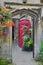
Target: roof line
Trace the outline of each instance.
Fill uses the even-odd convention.
[[[26,4],[19,3],[9,2],[4,2],[5,6],[6,4],[13,5],[17,5],[28,6],[43,6],[43,3],[37,4],[30,4],[32,3]]]

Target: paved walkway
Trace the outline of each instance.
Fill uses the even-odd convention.
[[[33,60],[32,56],[32,52],[25,52],[21,50],[22,49],[17,46],[19,45],[15,46],[13,44],[12,54],[13,58],[13,62],[17,64],[15,65],[37,65],[35,61]]]

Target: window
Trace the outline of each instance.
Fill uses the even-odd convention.
[[[43,3],[43,0],[40,0],[41,3]]]
[[[23,3],[26,3],[27,1],[28,0],[23,0]]]

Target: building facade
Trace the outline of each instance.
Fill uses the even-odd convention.
[[[35,47],[34,53],[35,52],[35,57],[37,55],[37,53],[39,53],[39,45],[40,45],[40,40],[41,40],[41,32],[42,32],[42,28],[40,23],[40,18],[43,17],[43,5],[42,5],[40,0],[4,0],[2,1],[2,0],[0,1],[1,4],[4,5],[4,2],[6,2],[7,4],[5,4],[6,7],[8,7],[10,5],[11,8],[14,9],[11,12],[15,12],[15,10],[20,9],[21,10],[21,9],[31,9],[31,10],[34,10],[35,12],[40,12],[40,16],[39,13],[38,14],[39,15],[39,19],[38,20],[37,26],[35,27],[35,34],[34,35],[36,35],[34,37],[35,38],[34,47]],[[20,18],[20,15],[19,14],[17,16],[13,16],[12,18],[16,18],[17,19],[18,18],[19,19]],[[29,19],[32,19],[28,17]],[[37,11],[40,10],[40,11]],[[7,3],[7,2],[9,2]],[[9,4],[8,3],[9,3]]]

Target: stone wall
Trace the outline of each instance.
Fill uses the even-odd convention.
[[[1,2],[3,6],[3,2],[12,2],[19,3],[23,3],[23,0],[0,0],[0,4]],[[27,0],[27,3],[31,3],[36,4],[40,3],[40,0]]]

